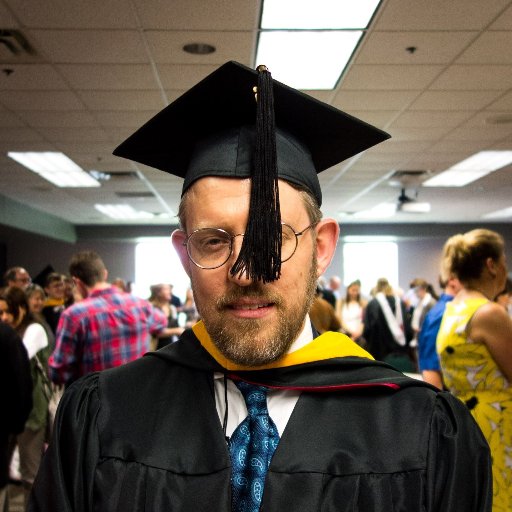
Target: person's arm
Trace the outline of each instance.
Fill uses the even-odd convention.
[[[443,382],[442,375],[441,371],[435,370],[422,370],[422,377],[424,381],[438,388],[439,389],[443,389]]]
[[[438,392],[435,409],[431,422],[427,474],[427,494],[425,498],[425,510],[431,512],[492,512],[492,467],[489,447],[478,426],[464,404],[447,392]]]
[[[512,320],[505,310],[500,306],[493,302],[488,302],[478,309],[473,316],[467,328],[468,337],[474,342],[484,343],[498,366],[509,382],[512,382]]]
[[[77,327],[73,318],[67,311],[64,311],[60,318],[57,330],[56,343],[55,349],[49,359],[49,365],[48,370],[50,379],[56,384],[69,384],[77,378],[78,374],[78,363],[77,354],[78,338]]]
[[[30,496],[27,512],[92,512],[94,504],[93,500],[94,472],[99,462],[99,446],[97,418],[100,407],[97,387],[99,374],[93,373],[81,379],[68,388],[60,402],[54,426],[54,432],[49,446],[44,456]]]

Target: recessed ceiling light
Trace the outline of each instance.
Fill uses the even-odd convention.
[[[188,53],[196,55],[205,55],[213,53],[217,50],[215,47],[209,44],[203,43],[191,43],[183,46],[183,50]]]
[[[423,186],[432,187],[459,187],[464,186],[512,163],[512,150],[497,151],[481,151],[460,162],[443,172],[423,182]]]
[[[113,219],[118,220],[128,220],[151,219],[154,217],[154,214],[149,212],[135,210],[134,208],[127,204],[95,204],[95,209],[99,211],[103,214]]]
[[[82,170],[78,165],[65,155],[59,152],[8,152],[7,156],[11,158],[48,181],[61,188],[69,187],[73,188],[82,187],[99,187],[100,183],[89,174]]]

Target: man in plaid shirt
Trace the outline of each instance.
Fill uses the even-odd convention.
[[[167,320],[163,312],[153,307],[148,301],[120,291],[107,282],[107,270],[99,255],[91,251],[84,251],[74,255],[71,260],[69,271],[84,300],[74,304],[62,313],[57,329],[56,347],[49,360],[49,374],[54,383],[68,385],[78,378],[89,373],[115,367],[136,359],[149,350],[150,335],[164,334],[167,324]]]

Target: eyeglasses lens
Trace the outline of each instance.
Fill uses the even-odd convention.
[[[190,258],[198,267],[210,269],[217,268],[223,265],[229,258],[231,254],[233,237],[222,229],[206,228],[197,230],[190,235],[187,242],[187,250]],[[293,230],[289,225],[282,224],[282,243],[281,260],[284,262],[291,258],[294,253],[297,246],[297,238]]]

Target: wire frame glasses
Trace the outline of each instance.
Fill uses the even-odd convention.
[[[233,235],[222,229],[218,228],[200,228],[190,233],[183,245],[186,246],[189,259],[198,267],[204,269],[213,269],[218,268],[225,264],[231,257],[233,250],[233,244],[235,237],[244,236],[243,233]],[[312,223],[299,232],[295,232],[293,228],[287,224],[282,223],[282,235],[281,262],[285,262],[291,258],[294,254],[298,245],[299,237],[304,234],[307,230],[315,226],[317,223]]]

